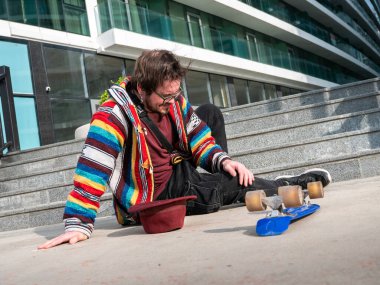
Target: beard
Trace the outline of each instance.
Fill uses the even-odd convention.
[[[149,101],[144,101],[145,108],[148,112],[152,112],[161,114],[162,115],[167,115],[169,112],[171,103],[167,103],[156,105],[151,104]]]
[[[159,108],[159,112],[163,115],[165,115],[169,113],[170,108],[170,104],[166,103],[164,104],[162,104],[158,106]]]

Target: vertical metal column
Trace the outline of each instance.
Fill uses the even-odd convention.
[[[9,151],[19,150],[20,147],[17,124],[15,110],[13,94],[9,67],[5,66],[0,66],[0,97],[2,105],[3,115],[4,121],[5,131],[7,142],[11,142],[11,146],[9,147]]]

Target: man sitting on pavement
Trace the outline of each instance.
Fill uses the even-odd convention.
[[[331,182],[331,175],[324,169],[313,169],[296,176],[285,176],[272,180],[256,177],[242,164],[228,157],[223,117],[219,109],[210,104],[200,107],[195,111],[183,96],[180,85],[186,71],[172,52],[165,50],[144,51],[137,60],[132,78],[112,87],[108,90],[110,97],[92,117],[90,128],[74,176],[74,188],[68,197],[64,213],[65,233],[39,246],[39,249],[45,249],[67,242],[71,244],[88,239],[93,231],[95,219],[101,198],[108,186],[113,194],[113,200],[117,221],[122,225],[136,224],[136,217],[127,212],[130,207],[142,203],[179,197],[187,195],[208,196],[196,204],[202,206],[187,209],[189,214],[199,214],[217,211],[222,206],[244,200],[245,192],[264,188],[271,195],[277,194],[277,188],[286,185],[301,185],[304,189],[309,181],[321,181],[324,187]],[[210,173],[200,173],[195,169],[199,166]]]

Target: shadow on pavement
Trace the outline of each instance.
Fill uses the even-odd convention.
[[[247,226],[245,227],[241,227],[225,228],[209,230],[203,231],[206,233],[224,233],[231,232],[244,231],[243,234],[251,236],[258,236],[256,233],[256,226]]]

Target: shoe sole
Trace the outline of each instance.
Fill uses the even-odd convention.
[[[328,183],[329,185],[332,181],[332,178],[330,174],[327,170],[319,168],[315,168],[313,169],[309,169],[306,171],[298,175],[282,175],[275,178],[275,180],[283,178],[290,178],[295,177],[312,172],[316,172],[317,171],[322,172],[326,174],[329,181]]]

